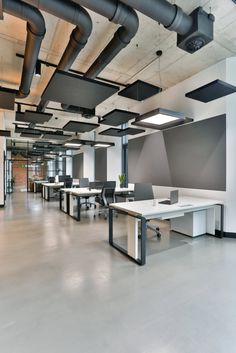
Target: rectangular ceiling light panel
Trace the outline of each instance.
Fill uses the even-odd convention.
[[[211,101],[225,96],[236,92],[236,87],[232,85],[218,79],[216,80],[211,82],[205,85],[185,94],[186,97],[199,101],[206,103]]]
[[[67,131],[76,132],[84,133],[85,132],[89,132],[95,129],[100,126],[99,124],[95,124],[82,122],[74,121],[69,121],[63,128],[63,130]]]
[[[112,111],[103,116],[102,119],[101,124],[103,124],[113,126],[117,126],[127,122],[132,119],[133,119],[140,115],[139,114],[134,112],[127,111],[116,109]]]
[[[137,80],[126,88],[119,92],[118,95],[128,98],[138,101],[142,101],[156,94],[160,93],[162,89],[159,87],[140,80]]]
[[[55,72],[44,91],[42,96],[42,100],[52,101],[84,108],[93,109],[98,105],[111,96],[116,93],[120,89],[116,86],[112,85],[103,83],[97,80],[94,80],[70,73],[62,71],[55,71]]]
[[[47,132],[43,134],[43,138],[46,139],[50,139],[48,140],[52,139],[59,140],[64,140],[62,141],[66,140],[72,136],[70,135],[66,135],[53,133]]]
[[[184,123],[186,118],[184,114],[179,112],[172,111],[165,109],[161,108],[159,108],[142,115],[137,118],[133,124],[134,125],[143,126],[148,128],[159,129],[159,130],[177,125]]]

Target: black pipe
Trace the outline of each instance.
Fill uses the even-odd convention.
[[[27,21],[27,35],[22,74],[20,86],[17,95],[18,98],[24,98],[28,96],[30,92],[30,89],[40,49],[42,40],[46,32],[44,19],[41,13],[35,8],[21,1],[17,0],[3,0],[3,11],[11,15],[19,18],[23,20]]]
[[[114,36],[110,42],[103,50],[95,61],[90,67],[85,74],[85,76],[91,78],[95,78],[112,60],[121,50],[129,44],[131,40],[135,35],[138,29],[139,23],[138,17],[135,11],[130,7],[116,0],[101,0],[97,1],[91,0],[72,0],[75,2],[80,4],[101,15],[107,17],[111,21],[122,26],[116,32]]]
[[[132,7],[151,18],[160,23],[164,25],[167,29],[172,30],[176,32],[181,35],[188,33],[192,26],[193,21],[191,17],[183,12],[181,8],[176,5],[174,5],[165,0],[122,0],[123,3]]]
[[[80,6],[76,4],[71,1],[57,0],[23,0],[26,2],[38,8],[55,16],[73,24],[76,25],[75,29],[71,32],[70,40],[66,48],[58,65],[57,69],[68,71],[77,57],[80,52],[85,46],[90,35],[92,30],[92,22],[90,17],[87,11]],[[41,100],[39,106],[39,110],[42,111],[46,108],[47,102]]]

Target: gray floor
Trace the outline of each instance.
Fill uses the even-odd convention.
[[[8,200],[6,210],[0,210],[0,353],[155,353],[236,353],[236,277],[234,271],[236,267],[236,240],[230,239],[221,240],[206,236],[194,239],[175,234],[169,234],[168,224],[162,223],[162,239],[158,240],[150,233],[148,237],[148,250],[147,265],[140,268],[107,244],[107,223],[102,219],[93,220],[93,211],[84,214],[80,224],[58,210],[58,203],[42,201],[39,195],[18,193]],[[121,232],[118,236],[122,239],[125,221],[118,216]]]

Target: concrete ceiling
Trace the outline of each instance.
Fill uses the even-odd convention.
[[[214,28],[214,41],[196,53],[191,55],[180,49],[176,45],[176,33],[168,31],[161,25],[138,12],[140,24],[138,32],[128,47],[122,50],[116,58],[100,73],[100,77],[125,84],[129,84],[139,79],[166,89],[202,70],[228,57],[236,55],[236,6],[232,0],[213,0],[209,1],[193,0],[176,0],[171,3],[176,2],[186,13],[190,13],[194,8],[201,6],[208,12],[212,12],[216,18]],[[26,34],[25,22],[4,13],[4,20],[0,22],[0,86],[18,89],[20,80],[23,60],[16,57],[16,53],[24,53]],[[117,26],[101,16],[89,11],[93,22],[93,31],[88,43],[75,62],[72,68],[80,71],[85,72],[113,36]],[[57,64],[67,44],[73,26],[46,13],[42,12],[45,19],[47,31],[42,44],[39,59]],[[42,65],[42,77],[34,77],[32,84],[30,96],[21,101],[33,104],[38,104],[42,93],[55,69]],[[137,102],[115,95],[98,106],[96,110],[96,115],[102,115],[116,108],[132,110],[132,108]],[[62,128],[68,120],[84,120],[81,116],[62,112],[55,112],[54,117],[45,125]],[[5,112],[6,128],[13,130],[14,112]],[[156,57],[156,50],[162,50],[163,54],[160,59]],[[50,103],[48,107],[61,107],[57,104]],[[96,118],[88,120],[92,122],[96,121]]]

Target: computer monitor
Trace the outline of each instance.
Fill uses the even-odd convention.
[[[174,190],[170,192],[170,199],[161,201],[161,202],[158,203],[163,204],[171,205],[177,203],[178,203],[179,196],[179,192],[178,190]]]

